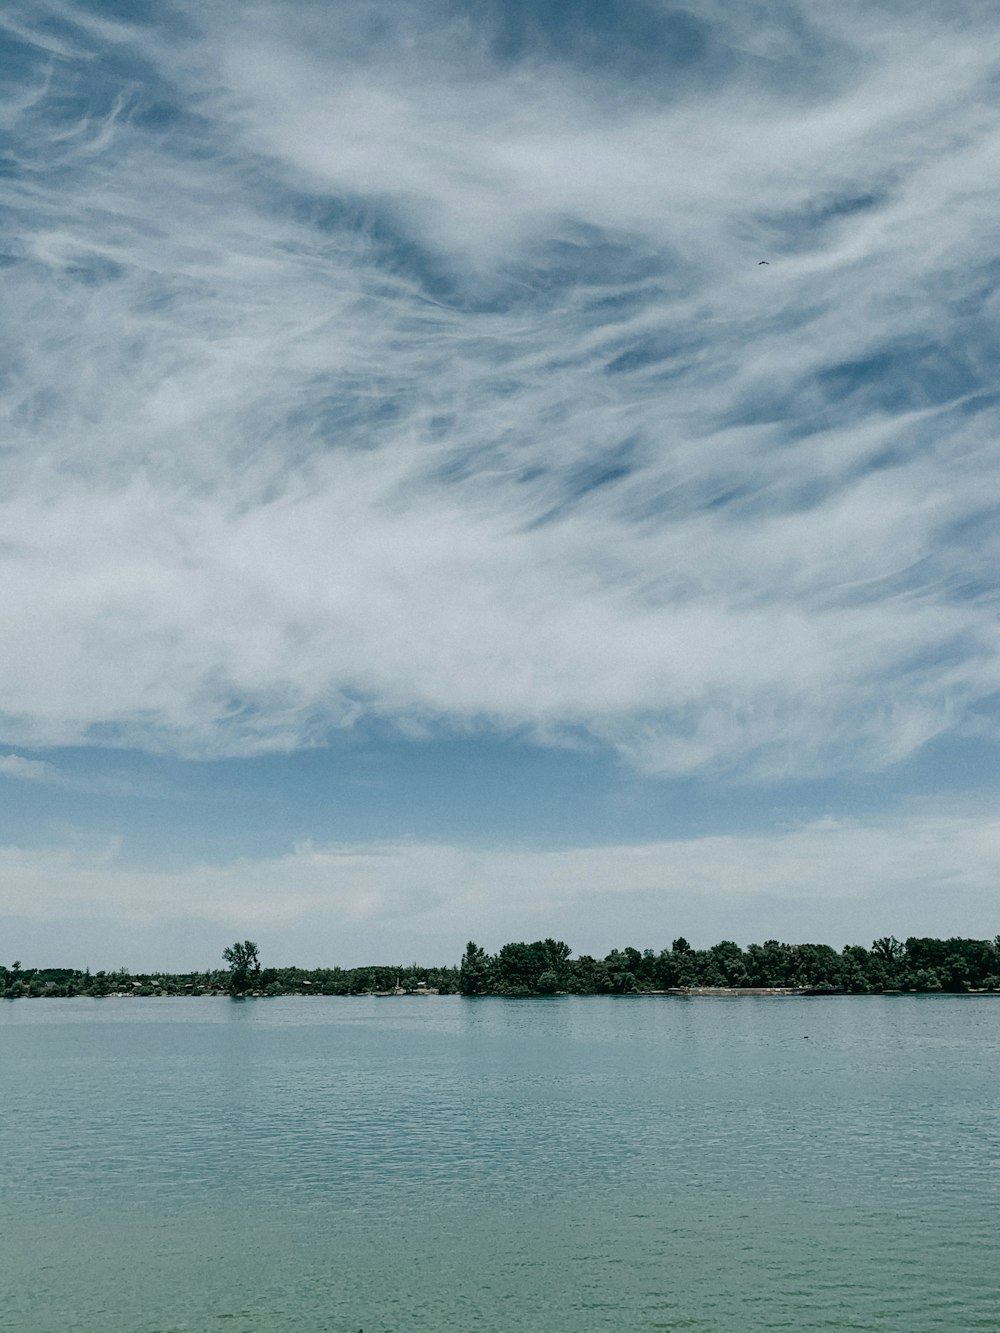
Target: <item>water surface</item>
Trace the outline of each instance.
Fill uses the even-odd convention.
[[[220,998],[0,1002],[1,1158],[5,1191],[0,1237],[0,1330],[21,1333],[79,1330],[89,1333],[319,1333],[460,1333],[586,1333],[590,1330],[898,1330],[910,1333],[1000,1328],[1000,1001],[987,996],[810,999],[606,999],[502,1000],[292,998],[240,1003]]]

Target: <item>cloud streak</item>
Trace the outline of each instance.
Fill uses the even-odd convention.
[[[320,744],[330,729],[386,721],[402,728],[494,729],[561,741],[596,738],[647,772],[785,775],[888,766],[945,733],[992,730],[1000,675],[996,607],[997,157],[996,18],[975,4],[945,29],[929,7],[882,4],[817,17],[810,8],[706,6],[696,19],[641,5],[620,6],[601,75],[594,74],[594,36],[554,16],[430,5],[246,6],[237,25],[221,6],[178,7],[146,26],[64,4],[11,13],[18,70],[4,112],[15,150],[8,253],[0,608],[13,648],[0,662],[8,744],[122,743],[192,755],[248,754]]]
[[[796,931],[838,942],[863,942],[882,933],[950,934],[958,912],[973,933],[994,934],[1000,878],[1000,823],[990,816],[913,808],[879,820],[820,819],[771,834],[697,837],[642,844],[548,850],[482,849],[447,843],[302,844],[284,856],[196,865],[164,873],[135,868],[124,861],[116,843],[96,850],[0,848],[6,915],[23,937],[29,922],[66,937],[65,949],[96,924],[109,933],[103,948],[121,950],[136,931],[149,966],[171,963],[156,954],[156,939],[184,938],[183,965],[197,965],[196,941],[210,949],[228,933],[249,931],[267,939],[269,952],[319,964],[372,962],[376,957],[408,957],[420,948],[444,961],[456,959],[470,934],[494,948],[511,938],[563,935],[580,951],[604,952],[623,943],[662,947],[681,931],[703,946],[734,934],[743,942]]]

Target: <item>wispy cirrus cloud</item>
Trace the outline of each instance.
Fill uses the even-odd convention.
[[[949,731],[991,728],[1000,678],[997,621],[997,207],[996,16],[972,3],[945,26],[929,7],[704,6],[695,14],[616,3],[579,22],[542,7],[426,4],[276,5],[174,7],[144,24],[68,3],[10,12],[15,74],[4,113],[13,145],[6,343],[0,613],[18,648],[0,660],[5,735],[11,744],[125,743],[195,754],[245,754],[319,743],[329,728],[385,718],[400,726],[493,727],[552,739],[595,736],[647,771],[784,774],[885,766]]]

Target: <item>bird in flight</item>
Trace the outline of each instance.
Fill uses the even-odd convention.
[[[770,261],[758,261],[758,266],[763,265],[768,265]]]

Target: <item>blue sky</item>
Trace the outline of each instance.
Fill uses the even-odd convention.
[[[980,2],[858,4],[470,3],[94,4],[15,2],[4,11],[0,500],[0,959],[99,966],[209,966],[236,935],[258,938],[266,962],[455,961],[465,942],[559,935],[580,951],[768,937],[866,943],[879,933],[994,934],[1000,927],[998,284],[1000,277],[1000,14]]]

